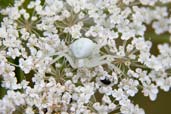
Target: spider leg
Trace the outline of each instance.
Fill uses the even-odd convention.
[[[105,56],[97,57],[93,57],[93,59],[91,59],[91,60],[86,62],[85,66],[89,68],[90,68],[101,65],[106,64],[110,64],[110,60],[107,60],[107,58],[113,58],[114,60],[114,56],[110,55],[103,55]],[[97,56],[99,56],[98,54]]]
[[[120,69],[115,65],[111,63],[107,64],[111,67],[109,68],[113,70],[118,74],[123,74],[121,75],[126,76],[126,74]]]
[[[52,64],[59,60],[60,58],[65,57],[70,64],[73,68],[77,68],[72,58],[73,57],[71,57],[68,55],[64,53],[59,53],[57,54],[58,53],[54,54],[59,56],[55,58],[51,63]]]
[[[109,61],[105,60],[101,61],[91,62],[87,64],[86,65],[87,68],[91,68],[97,66],[105,64],[110,64]]]
[[[63,57],[63,55],[60,55],[54,59],[50,64],[52,64],[59,60],[59,59]]]
[[[115,59],[116,57],[112,55],[104,55],[100,57],[99,60],[103,60],[107,58],[110,58]]]
[[[47,55],[49,56],[53,56],[58,55],[58,56],[64,53],[67,53],[69,51],[67,50],[63,50],[63,51],[51,54]]]
[[[68,54],[63,53],[62,55],[65,57],[73,68],[77,68],[77,67],[74,62],[71,56],[66,55]]]

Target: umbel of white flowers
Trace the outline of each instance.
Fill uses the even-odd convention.
[[[159,90],[169,91],[171,87],[171,46],[169,43],[155,44],[155,36],[161,34],[161,38],[171,34],[171,14],[169,4],[171,4],[171,0],[33,0],[29,1],[25,0],[13,0],[15,3],[8,7],[0,10],[0,14],[2,18],[0,22],[0,90],[2,86],[7,92],[0,91],[0,95],[5,94],[0,101],[0,114],[19,114],[17,113],[31,114],[111,114],[115,113],[120,114],[145,114],[144,110],[134,103],[133,98],[137,93],[141,92],[144,96],[148,96],[152,101],[156,100]],[[149,41],[149,35],[154,40]],[[158,49],[157,53],[152,53]],[[153,27],[154,32],[150,31]]]

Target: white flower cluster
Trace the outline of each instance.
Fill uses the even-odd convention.
[[[146,34],[154,29],[156,35],[167,34],[171,35],[171,8],[166,5],[171,4],[171,0],[41,0],[37,0],[28,2],[28,0],[14,0],[14,4],[4,9],[0,9],[0,13],[3,18],[0,24],[0,87],[7,91],[0,101],[0,114],[52,114],[115,114],[145,114],[145,111],[136,104],[133,104],[130,98],[134,97],[139,91],[152,100],[156,100],[159,89],[169,92],[171,85],[171,48],[170,43],[160,44],[153,54],[152,49],[154,43],[146,38]]]

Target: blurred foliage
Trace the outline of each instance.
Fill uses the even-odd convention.
[[[156,55],[160,52],[158,52],[158,47],[157,49],[158,44],[162,44],[170,42],[170,34],[169,33],[165,33],[163,34],[157,35],[154,30],[151,26],[147,26],[147,29],[144,36],[146,40],[150,40],[152,43],[151,53],[155,55]]]
[[[156,101],[150,101],[148,97],[144,97],[142,93],[138,93],[136,96],[136,97],[133,98],[134,104],[139,104],[139,106],[145,110],[146,114],[171,114],[171,107],[170,109],[171,103],[171,92],[164,92],[161,90],[160,90],[157,98]]]
[[[5,7],[13,5],[14,1],[15,0],[0,0],[0,6],[1,8],[5,8]]]
[[[0,99],[3,98],[4,94],[5,95],[7,91],[5,88],[1,87],[2,79],[0,77]]]
[[[4,8],[8,6],[11,6],[14,2],[14,0],[0,0],[0,11],[3,7]],[[0,13],[0,23],[2,20],[2,15]]]

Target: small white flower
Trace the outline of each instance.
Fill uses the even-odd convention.
[[[120,88],[118,90],[114,89],[116,90],[113,90],[112,95],[117,101],[124,99],[128,98],[127,97],[124,91]]]
[[[108,104],[112,103],[111,102],[110,98],[106,95],[104,95],[102,99],[103,102]]]
[[[134,104],[128,102],[128,103],[122,106],[121,107],[120,111],[121,109],[121,113],[126,114],[145,114],[144,110],[138,107],[140,106],[136,105],[134,107]]]
[[[163,18],[158,21],[154,22],[153,21],[152,27],[156,30],[154,31],[158,34],[161,34],[168,31],[169,30],[169,26],[170,20],[168,19]]]
[[[81,35],[81,31],[83,24],[84,23],[79,22],[79,23],[74,25],[70,27],[66,27],[64,30],[64,32],[69,33],[73,36],[71,37],[77,39],[81,37],[82,33]]]
[[[29,73],[30,71],[33,67],[33,58],[32,57],[28,57],[25,61],[22,57],[19,61],[19,65],[22,70],[26,73]]]
[[[6,29],[4,28],[0,28],[0,34],[1,32],[0,37],[2,38],[6,38],[8,34],[7,33]]]
[[[31,107],[27,107],[25,111],[26,114],[35,114],[32,108]]]
[[[123,88],[124,92],[125,90],[127,94],[131,96],[135,96],[135,95],[138,91],[137,85],[138,87],[139,83],[137,80],[129,79],[130,80],[126,79],[124,79],[120,82],[119,87],[122,88]]]
[[[149,99],[153,101],[156,100],[158,91],[157,85],[156,87],[154,84],[152,84],[150,85],[144,85],[143,91],[142,91],[144,94],[144,96],[148,96],[151,98]]]
[[[145,5],[151,5],[151,6],[155,4],[157,1],[158,0],[149,0],[151,1],[147,0],[140,0],[141,3]]]
[[[19,57],[21,54],[18,48],[8,48],[8,50],[7,55],[10,56],[14,59],[17,57]]]

